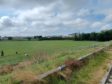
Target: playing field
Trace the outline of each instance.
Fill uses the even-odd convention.
[[[5,56],[0,56],[0,66],[4,66],[6,65],[19,63],[29,61],[33,61],[35,62],[31,64],[27,64],[27,66],[26,66],[21,69],[22,68],[16,70],[16,69],[12,72],[4,75],[0,75],[0,84],[11,84],[7,82],[13,77],[19,78],[18,80],[24,79],[26,75],[31,74],[35,74],[36,76],[47,71],[57,67],[62,64],[67,60],[75,58],[77,59],[78,58],[81,56],[85,55],[96,50],[97,49],[102,48],[100,47],[105,46],[106,43],[102,42],[78,41],[70,41],[64,40],[66,41],[1,41],[0,44],[0,51],[2,51],[3,49],[4,55]],[[28,55],[25,55],[26,54]]]
[[[3,55],[0,59],[0,65],[5,64],[14,63],[25,60],[30,58],[31,59],[33,57],[42,55],[51,56],[62,53],[67,53],[69,51],[74,52],[80,48],[83,48],[89,46],[99,44],[103,44],[99,42],[90,42],[82,41],[84,42],[76,41],[77,42],[73,41],[1,41],[0,44],[0,51],[2,51],[3,49],[4,53],[4,57]],[[29,56],[25,56],[26,53]],[[17,51],[17,55],[16,53]]]

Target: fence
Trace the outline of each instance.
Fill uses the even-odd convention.
[[[112,65],[110,65],[108,70],[103,79],[102,79],[100,84],[107,84],[108,78],[109,80],[110,75],[112,72]],[[110,84],[109,82],[108,84]]]
[[[63,65],[62,65],[58,67],[55,69],[49,71],[38,76],[37,75],[37,80],[41,81],[43,79],[53,74],[63,70],[67,68],[69,66],[65,64]],[[84,62],[90,59],[95,56],[97,56],[94,54],[97,54],[105,50],[106,48],[107,50],[110,46],[110,44],[106,45],[106,47],[101,48],[94,52],[88,54],[77,59],[77,61],[81,61]]]

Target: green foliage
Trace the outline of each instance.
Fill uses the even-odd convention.
[[[82,41],[82,40],[95,41],[108,41],[112,40],[112,29],[110,30],[108,30],[102,31],[98,33],[94,32],[90,33],[75,33],[74,36],[74,40]]]

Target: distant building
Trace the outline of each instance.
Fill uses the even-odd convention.
[[[8,40],[8,37],[1,37],[1,40]]]

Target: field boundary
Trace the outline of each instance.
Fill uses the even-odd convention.
[[[40,81],[43,80],[43,79],[48,77],[49,76],[54,75],[52,74],[57,73],[64,70],[65,69],[70,66],[72,66],[72,64],[67,65],[65,64],[64,64],[60,66],[45,73],[41,74],[42,75],[37,76],[36,80]],[[95,54],[97,54],[104,51],[104,50],[109,49],[111,45],[110,44],[105,47],[99,49],[93,52],[81,57],[76,60],[75,58],[74,61],[74,62],[79,61],[84,63],[90,59],[91,59],[97,55]]]
[[[110,65],[108,69],[108,70],[105,75],[101,81],[101,83],[99,84],[106,84],[106,83],[108,80],[112,71],[112,65]]]

